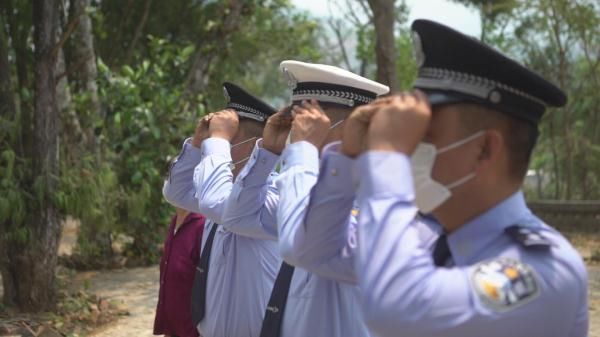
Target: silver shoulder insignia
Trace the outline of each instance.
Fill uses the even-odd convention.
[[[227,89],[226,87],[223,87],[223,91],[225,99],[227,104],[230,103],[231,99]]]
[[[415,31],[413,31],[412,34],[412,40],[414,57],[416,61],[416,64],[418,68],[422,67],[425,62],[425,54],[423,50],[422,43],[422,41],[419,34]]]

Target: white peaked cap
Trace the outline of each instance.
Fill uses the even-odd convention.
[[[292,101],[299,101],[307,99],[316,99],[322,102],[326,102],[352,106],[371,103],[377,96],[389,93],[389,87],[338,67],[321,64],[308,63],[291,60],[281,61],[280,68],[288,82],[288,84],[293,91],[292,96]]]

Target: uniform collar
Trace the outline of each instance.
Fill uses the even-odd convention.
[[[519,191],[505,199],[481,215],[470,221],[455,231],[448,235],[448,242],[454,263],[459,266],[472,263],[472,258],[479,255],[482,250],[503,234],[505,228],[516,224],[531,212],[527,207],[523,193]]]

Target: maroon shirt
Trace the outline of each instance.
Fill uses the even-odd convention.
[[[202,215],[190,213],[185,219],[175,235],[174,233],[176,216],[172,219],[164,246],[164,249],[160,264],[160,288],[154,326],[154,335],[175,335],[179,337],[198,337],[199,335],[192,321],[191,314],[191,294],[195,273],[195,268],[199,259],[201,242],[205,219]]]

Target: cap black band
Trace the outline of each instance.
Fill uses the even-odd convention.
[[[240,117],[244,117],[256,120],[260,122],[264,122],[269,116],[258,110],[248,106],[236,103],[231,102],[225,107],[232,109],[236,111]]]
[[[292,94],[292,101],[296,102],[309,99],[315,99],[319,101],[344,105],[349,106],[354,106],[367,104],[376,99],[376,94],[372,92],[352,87],[328,83],[316,82],[303,82],[298,83]]]

